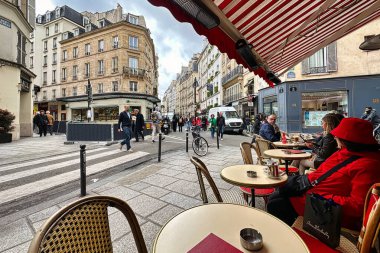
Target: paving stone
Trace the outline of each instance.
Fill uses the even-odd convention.
[[[124,252],[133,253],[138,253],[136,245],[132,233],[128,233],[130,234],[125,235],[119,239],[113,242],[113,252],[116,253],[126,253]]]
[[[150,184],[140,181],[132,185],[128,186],[128,188],[136,191],[140,191],[147,188],[151,186]]]
[[[111,196],[122,199],[122,200],[127,201],[141,194],[141,193],[138,192],[127,188],[128,187],[121,186],[119,186],[102,192],[99,192],[103,195],[106,195]]]
[[[0,229],[0,253],[4,250],[9,249],[13,247],[24,243],[33,239],[33,234],[27,223],[25,219],[21,219],[4,226]]]
[[[100,192],[108,190],[119,186],[118,184],[113,182],[109,182],[109,183],[103,185],[99,187],[93,189],[92,192],[100,193]]]
[[[162,169],[157,172],[157,173],[168,176],[174,176],[179,174],[182,173],[176,170],[168,169],[164,168],[166,169]]]
[[[151,222],[146,222],[141,228],[146,245],[148,250],[150,251],[153,245],[153,244],[158,232],[160,231],[161,227]]]
[[[29,220],[33,223],[35,223],[35,222],[49,218],[51,216],[60,209],[58,206],[54,206],[50,207],[41,211],[28,216]]]
[[[180,174],[179,174],[173,177],[180,179],[192,182],[198,182],[198,179],[197,174],[194,174],[185,172]],[[195,167],[194,170],[195,172]]]
[[[166,205],[166,203],[157,199],[150,197],[146,195],[140,195],[135,198],[131,199],[128,203],[134,212],[144,217],[149,215],[160,209],[164,206]]]
[[[32,224],[35,231],[38,231],[36,230],[40,229],[47,219],[43,219],[45,220],[41,220]]]
[[[159,187],[163,187],[172,183],[178,180],[178,179],[171,177],[166,176],[157,174],[158,175],[153,175],[149,177],[142,180],[142,181]]]
[[[173,191],[189,196],[194,197],[200,193],[200,187],[198,181],[198,179],[196,183],[183,180],[179,180],[179,181],[165,187],[167,189],[171,191]]]
[[[194,198],[189,197],[178,193],[172,192],[160,198],[162,200],[168,203],[175,205],[184,209],[188,209],[195,206],[203,204],[202,203],[202,201],[200,199],[198,200]]]
[[[58,205],[60,208],[64,207],[73,202],[78,200],[80,198],[79,196],[77,197],[71,198],[59,203]]]
[[[233,185],[221,179],[214,178],[214,181],[217,186],[218,189],[230,190],[231,189],[234,187]]]
[[[181,212],[185,210],[183,209],[172,205],[168,205],[154,213],[148,217],[148,219],[163,226],[164,225],[173,217],[180,213]]]
[[[27,252],[30,245],[31,241],[29,241],[27,242],[22,244],[7,250],[2,252],[3,253],[23,253]]]
[[[143,190],[141,190],[141,192],[147,195],[157,198],[159,198],[169,193],[169,191],[163,188],[158,187],[154,186],[151,186]]]
[[[115,240],[125,235],[131,231],[131,229],[127,219],[120,211],[117,211],[117,212],[109,216],[109,220],[111,235],[112,240]],[[138,216],[136,216],[139,224],[140,224],[140,226],[146,222],[147,221],[143,218]]]

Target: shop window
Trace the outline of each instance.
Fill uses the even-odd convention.
[[[87,108],[82,108],[84,109],[72,109],[72,116],[71,120],[74,121],[83,121],[87,120]]]
[[[278,108],[277,97],[275,96],[271,96],[269,97],[265,97],[263,100],[263,111],[265,115],[276,114],[277,116],[278,112]]]
[[[119,114],[119,107],[117,106],[113,106],[115,107],[98,107],[94,108],[94,120],[97,121],[101,121],[118,120]]]

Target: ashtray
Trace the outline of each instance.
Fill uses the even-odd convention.
[[[240,241],[243,247],[248,250],[260,250],[263,246],[263,241],[261,233],[256,230],[252,228],[245,228],[240,231]]]
[[[257,177],[257,173],[254,171],[247,171],[247,176],[250,177]]]

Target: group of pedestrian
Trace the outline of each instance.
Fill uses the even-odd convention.
[[[46,115],[44,110],[41,110],[36,112],[34,117],[33,118],[33,130],[34,130],[38,129],[38,133],[42,138],[42,135],[46,136],[48,131],[51,134],[49,135],[53,135],[53,132],[54,118],[50,113],[50,111],[46,111]]]

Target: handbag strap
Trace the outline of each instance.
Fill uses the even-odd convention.
[[[338,164],[328,171],[315,180],[311,182],[311,185],[314,187],[327,178],[340,169],[350,163],[355,161],[356,160],[360,158],[360,156],[354,156],[356,155],[352,156],[346,160]]]

